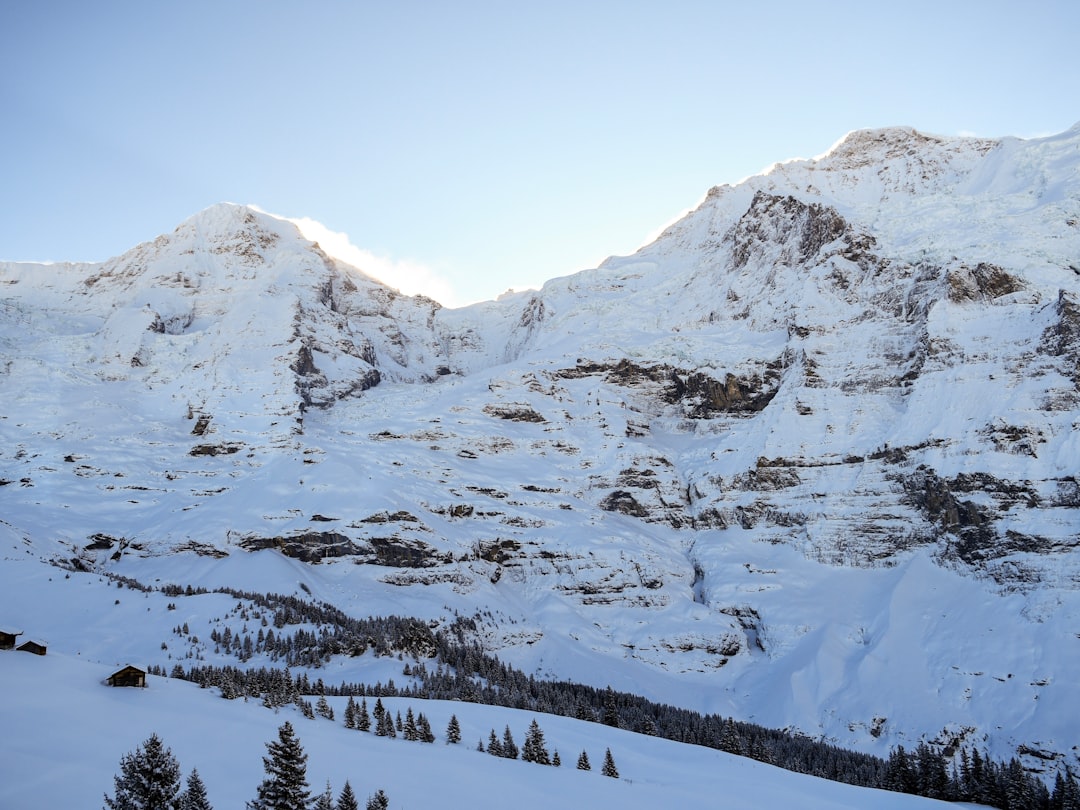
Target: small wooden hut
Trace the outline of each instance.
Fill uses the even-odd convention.
[[[16,640],[19,635],[23,635],[21,631],[15,631],[10,628],[4,627],[0,629],[0,649],[10,650],[15,648]]]
[[[146,671],[132,665],[127,665],[114,673],[107,679],[107,683],[111,686],[116,687],[146,687]]]
[[[47,647],[45,645],[31,640],[27,640],[22,644],[15,648],[20,651],[29,652],[38,655],[45,656]]]

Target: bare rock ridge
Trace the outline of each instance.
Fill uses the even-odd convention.
[[[268,549],[339,572],[353,591],[410,602],[433,622],[444,609],[478,616],[491,649],[539,673],[588,680],[611,668],[655,695],[873,750],[958,731],[1002,755],[1026,746],[1076,767],[1080,741],[1067,721],[1079,699],[1080,578],[1080,128],[1038,140],[945,138],[897,128],[853,133],[822,157],[785,163],[735,186],[713,187],[696,209],[634,254],[496,301],[459,309],[398,293],[305,240],[292,224],[242,206],[219,204],[109,262],[92,265],[0,264],[0,447],[1,537],[43,559],[86,569],[115,567],[131,574],[172,555],[220,566]]]

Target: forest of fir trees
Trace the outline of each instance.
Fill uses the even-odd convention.
[[[1014,757],[1007,762],[996,761],[972,747],[949,751],[923,742],[910,752],[900,746],[884,759],[784,731],[654,702],[637,695],[565,681],[537,679],[498,660],[480,646],[476,618],[461,617],[435,632],[422,620],[399,616],[352,618],[335,607],[294,597],[221,588],[214,591],[237,598],[236,618],[259,627],[256,631],[211,633],[216,652],[235,656],[241,664],[256,656],[282,664],[281,668],[174,664],[167,673],[162,666],[151,667],[151,672],[218,688],[224,698],[255,698],[272,707],[298,703],[310,717],[315,710],[303,696],[397,697],[467,701],[577,718],[686,743],[706,746],[830,780],[953,801],[977,802],[1008,810],[1080,810],[1080,786],[1071,770],[1060,770],[1051,787]],[[302,672],[293,677],[292,668],[318,669],[335,655],[361,655],[367,652],[414,661],[403,668],[404,686],[392,682],[327,684]],[[161,590],[171,596],[192,596],[208,591],[166,584]],[[122,586],[151,590],[129,579],[117,578]]]

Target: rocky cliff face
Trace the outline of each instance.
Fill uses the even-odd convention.
[[[1040,141],[945,139],[899,129],[852,134],[820,159],[783,164],[738,186],[712,189],[698,208],[636,254],[504,299],[459,310],[398,294],[327,255],[284,222],[235,205],[210,208],[166,235],[102,265],[0,265],[2,531],[11,545],[47,559],[136,571],[171,555],[242,555],[269,548],[306,562],[345,565],[350,592],[372,594],[358,609],[377,613],[382,599],[407,599],[417,614],[452,609],[482,616],[488,643],[513,661],[549,674],[611,683],[871,749],[944,733],[1007,752],[1022,744],[1072,762],[1078,740],[1066,721],[1080,697],[1076,687],[1080,517],[1077,483],[1080,344],[1080,129]]]

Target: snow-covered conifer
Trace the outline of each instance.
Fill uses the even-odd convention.
[[[186,781],[185,789],[179,796],[179,810],[212,810],[212,806],[209,802],[204,784],[196,769],[192,769]]]
[[[105,805],[110,810],[176,810],[180,787],[181,773],[179,764],[169,748],[165,747],[157,734],[152,734],[136,751],[123,755],[120,764],[121,773],[114,777],[115,796],[105,796]]]
[[[337,810],[359,810],[358,805],[358,801],[352,788],[347,779],[337,801]]]
[[[278,740],[266,744],[269,756],[262,758],[267,777],[258,787],[256,800],[248,803],[249,810],[306,810],[309,804],[310,794],[306,777],[306,764],[307,758],[290,723],[286,721],[278,730]]]
[[[461,742],[461,731],[459,722],[455,715],[452,715],[448,723],[446,731],[446,740],[447,744],[456,744]]]
[[[619,778],[619,773],[617,769],[612,755],[609,748],[606,749],[604,761],[602,768],[602,775],[614,778]]]

